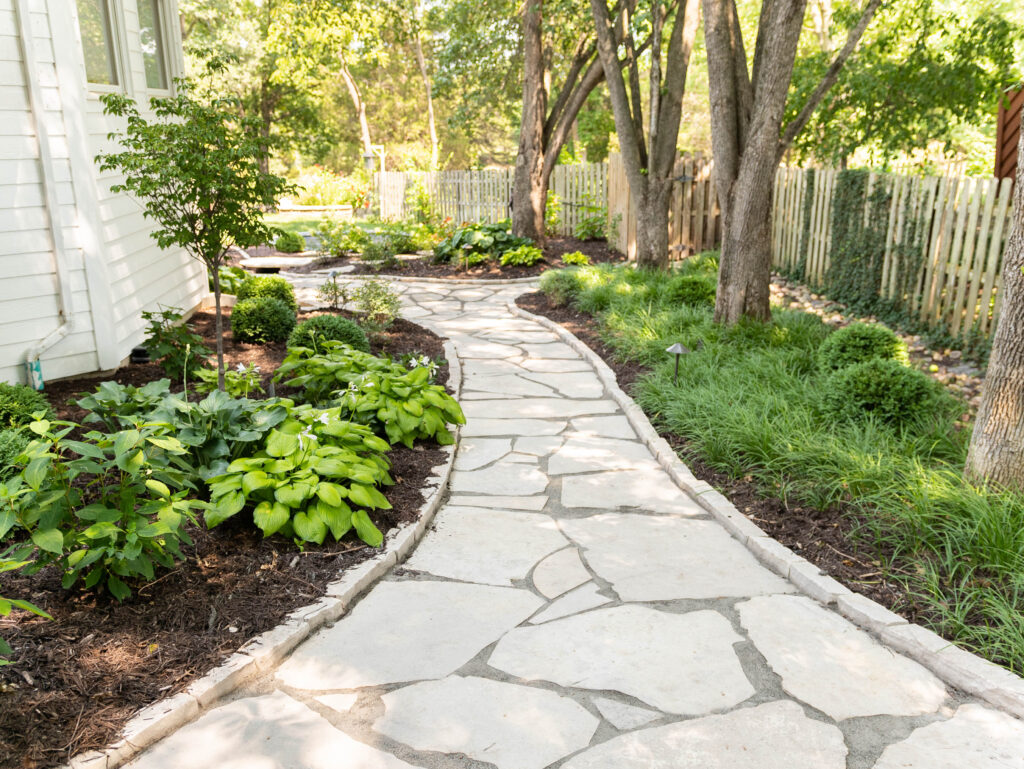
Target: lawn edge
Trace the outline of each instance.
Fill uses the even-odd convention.
[[[637,433],[675,483],[770,569],[789,581],[803,593],[840,614],[890,647],[921,664],[948,684],[1020,718],[1024,718],[1024,678],[959,647],[926,628],[908,621],[865,596],[853,592],[809,562],[772,538],[740,512],[728,499],[709,484],[696,478],[663,437],[659,435],[643,411],[619,386],[614,372],[597,353],[558,323],[524,309],[511,300],[507,305],[513,314],[541,325],[554,333],[577,352],[589,363]]]
[[[318,630],[335,622],[367,591],[397,565],[405,560],[425,533],[445,497],[461,433],[461,426],[452,431],[456,443],[441,448],[447,455],[446,461],[433,469],[424,486],[433,491],[421,506],[418,520],[399,526],[378,555],[345,572],[341,577],[327,585],[326,594],[316,602],[293,611],[282,624],[251,639],[218,666],[194,682],[184,691],[143,708],[125,725],[120,739],[103,751],[90,751],[74,757],[61,769],[116,769],[134,758],[146,748],[218,705],[220,701],[245,684],[273,670],[301,643]],[[443,344],[449,367],[449,383],[457,400],[464,384],[461,362],[451,341],[445,338]]]

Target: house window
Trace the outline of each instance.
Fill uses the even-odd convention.
[[[109,0],[77,0],[80,28],[85,61],[86,77],[89,83],[112,86],[117,86],[119,82]]]
[[[166,41],[160,0],[138,0],[138,8],[140,24],[140,34],[147,84],[150,89],[165,90],[169,87],[167,68]]]

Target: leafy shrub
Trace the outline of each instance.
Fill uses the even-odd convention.
[[[387,281],[380,280],[365,280],[353,293],[353,300],[357,308],[364,313],[362,324],[368,333],[378,333],[388,328],[399,316],[401,308],[401,303],[398,295]]]
[[[580,266],[585,266],[590,264],[590,260],[588,256],[579,251],[568,253],[562,255],[561,260],[565,265]]]
[[[574,236],[581,240],[589,240],[604,239],[606,235],[607,208],[595,205],[592,197],[586,195],[583,207],[584,214],[578,221],[574,228]]]
[[[349,253],[360,253],[370,241],[368,233],[361,227],[351,222],[325,216],[321,221],[319,227],[315,233],[320,242],[319,251],[324,254],[339,257]]]
[[[319,315],[311,318],[297,325],[288,338],[287,344],[288,348],[303,347],[315,350],[320,349],[322,341],[326,340],[342,342],[355,349],[366,353],[370,353],[370,346],[366,334],[357,324],[350,320],[337,315]]]
[[[328,531],[338,540],[353,527],[363,542],[375,547],[382,543],[384,537],[368,516],[367,509],[389,509],[391,505],[375,486],[392,483],[385,453],[390,446],[363,426],[343,421],[337,408],[321,411],[308,406],[289,408],[288,418],[268,434],[261,450],[253,456],[234,460],[223,474],[210,479],[211,501],[205,516],[207,525],[213,527],[248,507],[252,509],[254,523],[267,536],[276,533],[294,537],[297,541],[323,543]]]
[[[391,361],[357,350],[342,342],[324,341],[320,352],[300,347],[289,348],[286,358],[275,372],[274,381],[303,389],[303,401],[319,405],[327,403],[338,396],[340,391],[348,388],[351,377],[370,371],[387,371],[394,365]]]
[[[22,431],[13,429],[0,430],[0,483],[18,472],[21,464],[17,462],[17,457],[23,452],[29,443],[29,439]]]
[[[575,270],[548,270],[541,275],[539,287],[555,305],[563,305],[574,299],[580,289],[577,273]]]
[[[420,237],[424,228],[410,227],[401,222],[378,221],[368,228],[367,234],[371,240],[383,246],[390,256],[400,253],[410,253],[419,249]]]
[[[532,246],[525,245],[506,252],[501,256],[500,261],[503,266],[532,266],[544,260],[544,255],[542,249]]]
[[[286,340],[296,323],[296,314],[283,300],[270,296],[260,297],[239,301],[233,309],[231,316],[231,324],[233,335],[237,341],[261,344]]]
[[[31,423],[34,419],[33,414],[39,412],[44,412],[47,416],[51,416],[53,412],[48,402],[43,394],[25,385],[0,382],[0,428],[15,427]]]
[[[561,223],[562,205],[562,199],[558,194],[549,189],[547,193],[545,209],[545,234],[549,237],[556,237]]]
[[[89,412],[82,420],[86,423],[101,422],[108,431],[115,432],[140,422],[170,394],[170,379],[161,379],[148,383],[142,387],[123,385],[113,381],[106,381],[99,384],[94,393],[82,397],[74,402],[77,406]]]
[[[694,306],[713,306],[715,302],[716,292],[715,280],[707,277],[691,274],[674,275],[665,287],[666,299],[671,302]]]
[[[239,302],[251,299],[265,297],[271,297],[281,300],[294,312],[298,312],[298,306],[292,285],[284,278],[276,275],[251,276],[240,286],[236,295]]]
[[[829,335],[821,345],[817,355],[819,364],[823,372],[835,371],[850,365],[876,359],[891,360],[906,364],[908,358],[906,344],[889,327],[879,324],[855,323],[837,330]]]
[[[221,289],[224,294],[236,295],[240,285],[251,277],[249,273],[241,267],[235,266],[223,266],[219,268]],[[208,270],[208,281],[210,291],[214,291],[213,274]]]
[[[260,368],[252,363],[244,364],[239,362],[235,369],[225,368],[224,376],[225,382],[225,392],[232,398],[248,398],[250,394],[255,392],[264,393],[261,383]],[[201,369],[196,372],[198,380],[195,384],[195,389],[199,392],[208,393],[218,389],[218,371],[213,369]]]
[[[337,273],[332,270],[328,279],[317,290],[317,295],[320,300],[328,304],[329,307],[336,310],[348,303],[349,299],[349,287],[347,283],[343,282],[339,284],[337,280]]]
[[[293,201],[299,205],[323,206],[334,205],[350,205],[357,209],[365,207],[369,199],[371,188],[369,174],[362,169],[348,176],[339,175],[319,166],[314,166],[300,175],[298,179],[299,190]]]
[[[284,253],[298,253],[306,250],[306,242],[304,237],[300,234],[288,231],[283,231],[276,239],[274,245],[277,250]]]
[[[877,358],[840,368],[829,376],[822,391],[822,411],[836,422],[848,422],[862,419],[870,415],[883,423],[896,427],[901,427],[917,421],[949,414],[953,405],[952,398],[943,391],[940,385],[922,372],[906,366],[895,360]]]
[[[102,584],[119,601],[132,592],[126,581],[141,577],[152,581],[156,566],[169,568],[182,558],[180,542],[191,543],[182,525],[194,519],[193,511],[202,504],[186,498],[194,489],[185,471],[190,468],[180,459],[186,449],[174,438],[155,425],[108,434],[91,431],[79,442],[66,437],[76,426],[72,422],[35,421],[28,427],[38,438],[25,450],[29,460],[22,472],[1,486],[8,507],[0,518],[0,539],[14,527],[24,530],[30,539],[10,552],[12,561],[34,560],[26,569],[29,574],[54,563],[64,572],[62,584],[67,590],[81,578],[86,589]]]
[[[525,245],[533,245],[530,239],[513,236],[510,231],[510,222],[505,221],[494,224],[474,223],[457,228],[451,235],[440,242],[434,248],[434,262],[445,263],[463,258],[471,254],[478,255],[485,254],[499,257],[506,252]]]
[[[388,241],[372,240],[364,245],[360,254],[360,259],[364,261],[389,264],[393,261],[396,251]]]
[[[153,360],[157,361],[168,376],[177,379],[192,374],[204,365],[205,359],[214,352],[205,346],[201,337],[193,332],[184,322],[181,308],[171,307],[156,311],[142,311],[142,317],[147,323],[147,336],[142,345]]]

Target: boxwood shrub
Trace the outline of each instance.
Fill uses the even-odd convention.
[[[827,379],[822,392],[822,411],[835,422],[852,422],[871,416],[892,427],[901,427],[919,420],[948,418],[956,407],[955,401],[935,381],[919,370],[906,366],[895,360],[877,358],[850,365],[833,372]]]
[[[284,231],[277,238],[274,245],[277,250],[284,253],[298,253],[306,250],[306,243],[305,238],[297,233]]]
[[[823,372],[835,371],[850,365],[878,359],[896,361],[906,365],[908,359],[906,344],[890,328],[879,324],[855,323],[837,330],[829,335],[819,348],[817,356],[819,365]]]
[[[296,324],[296,315],[290,306],[280,299],[272,296],[261,296],[239,301],[232,310],[231,319],[232,331],[236,341],[261,344],[272,342],[285,341]]]
[[[0,428],[14,427],[28,424],[33,421],[31,414],[41,411],[52,417],[53,412],[43,394],[25,385],[0,382]]]
[[[337,341],[342,342],[362,352],[370,353],[370,346],[366,334],[355,322],[341,316],[328,314],[315,316],[298,324],[290,334],[287,343],[288,348],[303,347],[314,349],[319,349],[322,340]]]
[[[298,312],[298,306],[292,286],[285,278],[274,275],[264,275],[262,276],[254,276],[243,282],[238,288],[236,296],[239,301],[262,297],[272,297],[281,300],[294,312]]]

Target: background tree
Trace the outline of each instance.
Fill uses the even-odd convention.
[[[1019,163],[1014,195],[1013,222],[1002,267],[1003,295],[1000,316],[995,333],[966,464],[967,477],[1024,490],[1024,163]],[[1022,130],[1018,147],[1018,157],[1024,158],[1024,132]]]
[[[129,191],[138,196],[146,216],[158,224],[152,235],[162,249],[179,245],[192,257],[204,263],[213,277],[216,314],[216,346],[219,389],[224,389],[224,376],[220,277],[219,270],[231,245],[246,247],[270,241],[273,232],[263,223],[263,208],[274,204],[290,187],[281,177],[265,172],[268,148],[257,118],[237,118],[237,104],[222,99],[209,103],[198,100],[190,83],[178,80],[175,96],[151,99],[154,118],[151,122],[141,116],[134,101],[121,93],[101,96],[106,113],[126,119],[126,129],[109,137],[119,143],[119,150],[97,156],[101,169],[118,171],[125,177],[123,182],[112,186],[113,192]]]
[[[751,71],[735,0],[703,0],[705,37],[707,47],[715,179],[722,218],[722,243],[714,320],[731,325],[744,317],[768,321],[771,254],[770,220],[775,174],[783,155],[831,87],[881,4],[881,0],[867,0],[842,49],[833,56],[827,70],[793,112],[793,116],[783,129],[787,100],[808,0],[762,0]]]
[[[607,81],[624,168],[636,209],[636,259],[639,266],[665,267],[668,263],[668,217],[682,105],[689,61],[697,31],[700,7],[697,0],[652,0],[647,18],[639,18],[634,9],[624,8],[621,18],[614,22],[606,0],[590,0],[597,34],[598,49]],[[645,137],[639,58],[642,46],[636,41],[645,22],[650,28],[649,101],[647,133]],[[620,67],[619,54],[620,40],[625,52],[625,67]],[[621,38],[616,31],[617,24],[622,26]]]

